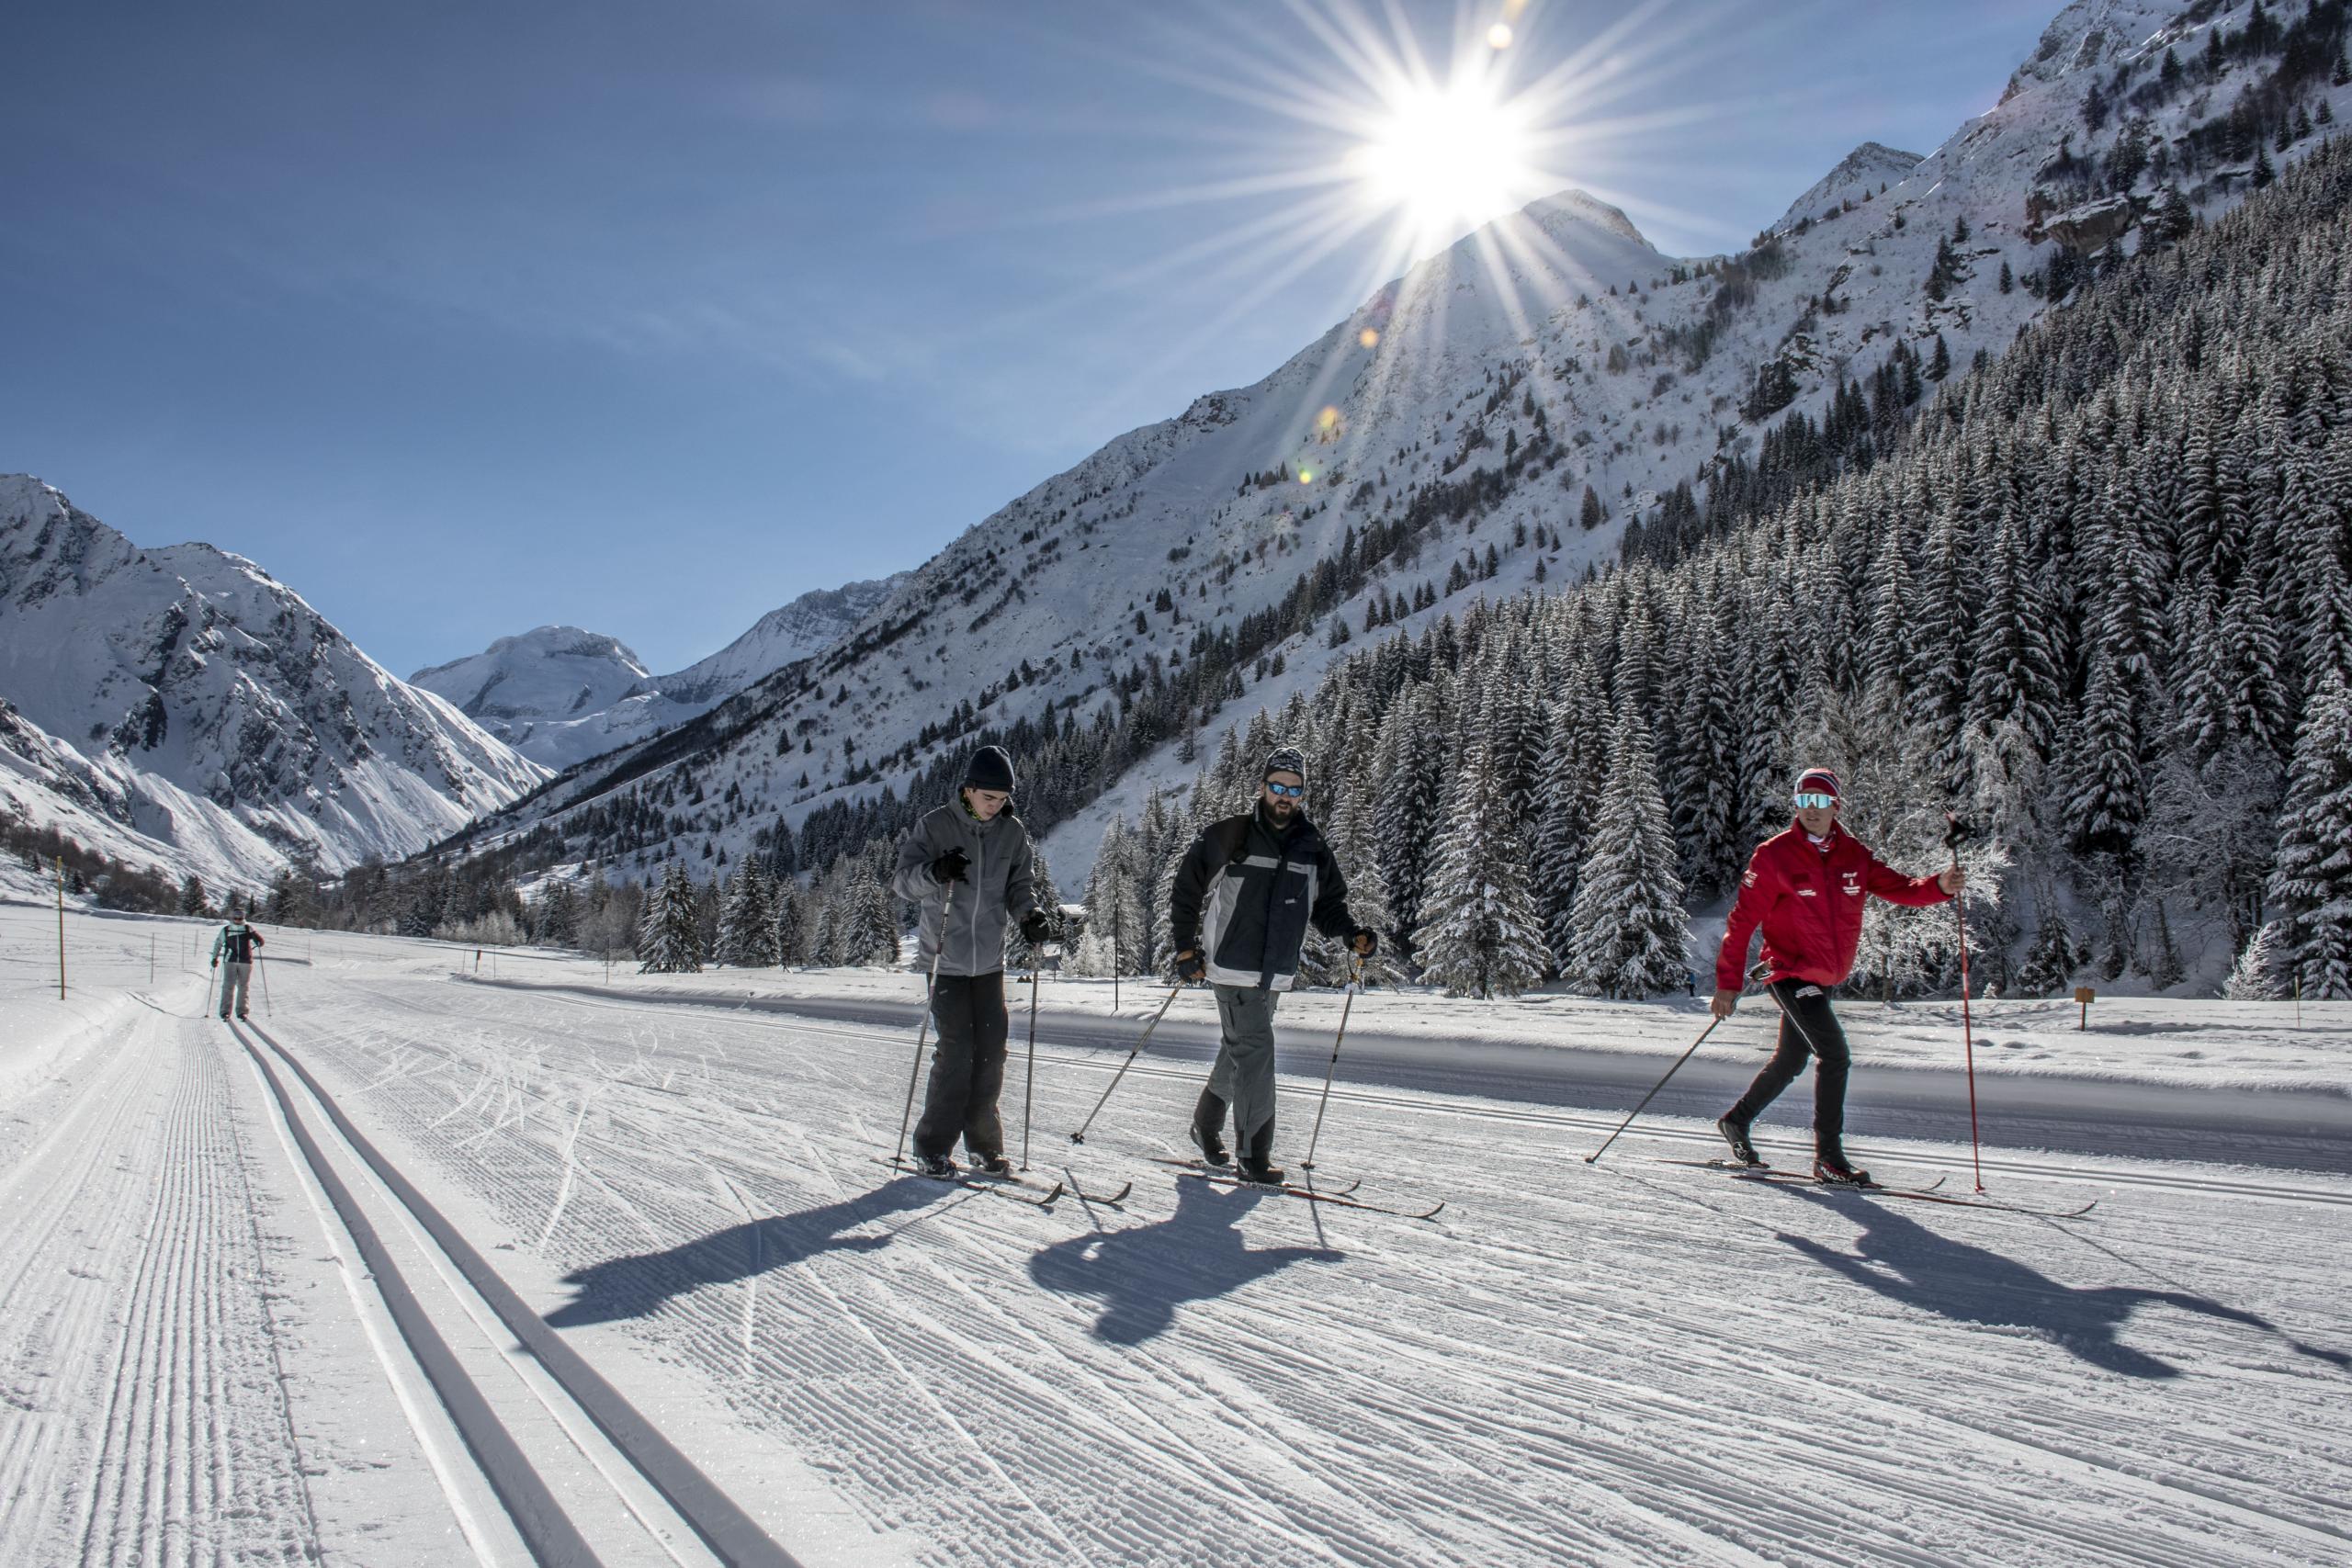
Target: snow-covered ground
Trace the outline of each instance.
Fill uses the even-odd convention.
[[[2067,999],[1976,999],[1970,1008],[1977,1071],[2212,1087],[2295,1089],[2352,1096],[2352,1002],[2253,1003],[2132,997],[2096,1000],[2086,1013]],[[1492,1000],[1450,998],[1427,986],[1367,990],[1351,1004],[1351,1032],[1426,1037],[1436,1040],[1680,1055],[1707,1021],[1705,996],[1646,1003],[1611,1002],[1547,990]],[[616,996],[732,1004],[828,998],[910,1007],[922,994],[922,977],[891,968],[715,970],[688,975],[645,975],[628,964],[537,951],[484,956],[479,973],[520,984],[608,988]],[[1850,999],[1839,1008],[1860,1066],[1957,1069],[1964,1055],[1960,1003],[1951,998],[1887,1004]],[[1040,1007],[1065,1019],[1099,1020],[1127,1032],[1165,993],[1168,982],[1148,976],[1125,978],[1114,1015],[1112,981],[1048,974]],[[1778,1022],[1770,999],[1757,992],[1715,1038],[1718,1048],[1768,1050]],[[1302,991],[1284,1002],[1281,1022],[1304,1033],[1329,1033],[1339,1021],[1340,992]],[[1213,1021],[1214,1000],[1197,987],[1177,999],[1170,1017]],[[472,973],[471,949],[462,951],[457,965]]]
[[[730,1006],[661,997],[462,985],[473,955],[441,944],[285,932],[252,1031],[198,1018],[204,983],[182,923],[68,917],[69,1000],[55,999],[53,913],[4,907],[0,937],[0,1562],[511,1562],[520,1548],[384,1316],[335,1212],[319,1200],[254,1057],[280,1045],[535,1310],[776,1538],[808,1563],[2352,1563],[2352,1332],[2342,1311],[2352,1179],[1991,1151],[1986,1184],[2012,1201],[2101,1206],[2079,1222],[1759,1185],[1660,1162],[1704,1149],[1694,1122],[1643,1122],[1595,1167],[1581,1161],[1611,1118],[1453,1094],[1342,1091],[1322,1136],[1325,1175],[1363,1174],[1364,1198],[1449,1200],[1423,1224],[1199,1185],[1146,1157],[1173,1152],[1198,1069],[1145,1059],[1078,1152],[1067,1142],[1125,1050],[1045,1052],[1036,1081],[1035,1159],[1135,1191],[1119,1208],[1065,1200],[1048,1211],[894,1177],[876,1160],[896,1134],[912,1042],[903,1032]],[[476,1325],[443,1261],[297,1092],[293,1109],[361,1194],[399,1267],[605,1562],[698,1560],[596,1476],[504,1334]],[[2132,1004],[2182,1033],[2107,1039],[2102,1052],[2166,1042],[2168,1076],[2222,1060],[2301,1075],[2325,1052],[2221,1004]],[[1388,1029],[1460,1030],[1478,1008],[1407,995],[1358,1001]],[[1954,1171],[1962,1150],[1871,1140],[1883,1176]],[[834,998],[910,984],[904,976],[749,977]],[[592,980],[582,964],[507,953],[497,977]],[[1284,1155],[1299,1153],[1317,1084],[1285,1081]],[[1612,1016],[1626,1043],[1683,1032],[1686,1013]],[[1541,1031],[1569,1001],[1491,1009],[1493,1029]],[[2063,1022],[1988,1024],[2063,1046]],[[1298,998],[1283,1019],[1310,1029],[1330,998]],[[1096,987],[1047,993],[1097,1007]]]

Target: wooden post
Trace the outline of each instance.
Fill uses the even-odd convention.
[[[61,1001],[66,998],[66,976],[64,912],[64,878],[62,854],[55,859],[58,929],[59,991]]]
[[[2086,1031],[2087,1006],[2096,999],[2095,988],[2088,987],[2076,987],[2075,993],[2075,998],[2081,1008],[2080,1019],[2078,1022],[2078,1032]]]
[[[152,987],[155,980],[157,939],[154,933],[151,931],[151,968],[150,980]]]

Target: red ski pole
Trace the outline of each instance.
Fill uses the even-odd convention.
[[[1972,1145],[1975,1190],[1982,1194],[1985,1190],[1982,1179],[1981,1153],[1976,1090],[1973,1063],[1973,1026],[1970,1005],[1969,950],[1962,897],[1955,893],[1953,900],[1960,947],[1964,1053],[1971,1113]],[[1951,853],[1952,870],[1960,870],[1958,848],[1965,830],[1958,813],[1947,811],[1948,828],[1946,845]]]

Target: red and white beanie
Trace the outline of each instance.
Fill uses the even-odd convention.
[[[1816,767],[1808,769],[1800,774],[1793,787],[1792,794],[1821,793],[1839,799],[1842,795],[1840,782],[1833,770]]]

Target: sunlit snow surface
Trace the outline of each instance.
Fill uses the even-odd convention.
[[[1987,1184],[2011,1201],[2101,1206],[2078,1223],[1751,1185],[1659,1161],[1702,1150],[1691,1121],[1648,1123],[1588,1167],[1601,1116],[1442,1093],[1390,1091],[1334,1100],[1317,1160],[1373,1200],[1446,1197],[1449,1209],[1423,1224],[1193,1184],[1145,1157],[1175,1150],[1198,1068],[1154,1054],[1121,1088],[1082,1151],[1068,1142],[1159,994],[1048,988],[1069,1017],[1100,1019],[1101,1049],[1050,1048],[1037,1069],[1035,1160],[1136,1191],[1122,1210],[1065,1201],[1050,1212],[893,1177],[876,1159],[896,1135],[913,1042],[903,1031],[686,1001],[555,955],[484,954],[442,944],[280,932],[263,1030],[298,1057],[526,1297],[790,1546],[816,1563],[2256,1563],[2352,1562],[2346,1273],[2352,1178],[1991,1151]],[[183,957],[203,927],[71,918],[72,998],[55,1000],[53,913],[0,908],[0,1562],[119,1561],[149,1541],[155,1560],[459,1562],[448,1494],[427,1474],[239,1044],[198,1012],[204,973]],[[2305,1035],[2233,1004],[2132,1002],[2143,1020],[2207,1033],[2215,1056],[2304,1066],[2350,1032],[2341,1008],[2307,1016]],[[674,984],[853,1001],[913,994],[907,975],[690,976]],[[1420,1025],[1441,1052],[1482,1010],[1415,998],[1368,1004],[1384,1030]],[[1956,1175],[1964,1145],[1894,1144],[1856,1133],[1884,1177]],[[1683,1033],[1686,1013],[1626,1006],[1582,1025],[1655,1042]],[[1332,998],[1286,1004],[1284,1040],[1319,1071]],[[1302,1151],[1317,1077],[1284,1080],[1283,1155]],[[1859,1006],[1849,1021],[1866,1065],[1909,1048]],[[1018,1019],[1007,1102],[1017,1138],[1024,1063]],[[1491,1015],[1540,1034],[1541,1008]]]

